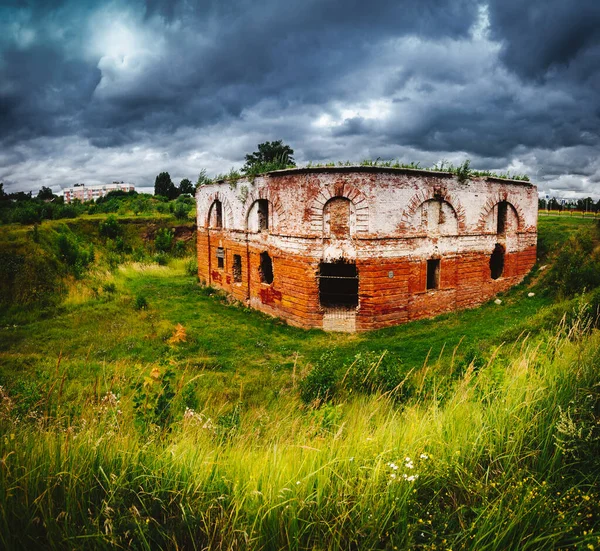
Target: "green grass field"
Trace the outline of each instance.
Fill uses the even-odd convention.
[[[230,549],[582,549],[598,547],[600,460],[599,339],[589,303],[598,300],[594,294],[556,299],[538,271],[501,297],[504,302],[369,333],[350,335],[301,330],[238,305],[228,304],[218,293],[198,286],[185,256],[157,264],[140,226],[121,219],[130,253],[120,255],[96,234],[97,220],[74,221],[72,229],[83,249],[93,242],[96,258],[79,276],[64,275],[62,295],[43,307],[8,307],[0,316],[0,545],[7,549],[51,548]],[[588,219],[541,217],[542,264],[553,264],[553,251],[563,248],[571,235],[596,223]],[[24,247],[31,230],[11,227],[0,241]],[[303,400],[310,383],[332,390],[315,401]],[[146,246],[147,254],[136,262],[134,256]],[[45,224],[39,231],[52,232],[53,223]]]

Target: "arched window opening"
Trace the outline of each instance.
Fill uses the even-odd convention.
[[[260,279],[261,283],[270,284],[272,283],[274,278],[273,273],[273,267],[271,258],[267,252],[262,252],[260,255],[260,264],[259,271]]]
[[[212,205],[209,214],[209,226],[213,228],[222,228],[223,226],[222,204],[220,200],[215,200]]]
[[[498,203],[497,222],[497,235],[503,235],[506,233],[507,225],[508,202],[503,201]]]
[[[258,199],[252,203],[248,211],[246,221],[248,232],[259,232],[268,231],[271,225],[272,219],[271,220],[270,205],[268,199]]]
[[[430,235],[455,235],[458,231],[458,220],[456,212],[450,203],[439,198],[435,198],[426,201],[421,204],[415,213],[412,222],[413,227],[420,232],[424,232]]]
[[[356,264],[339,261],[330,263],[322,262],[319,266],[318,281],[319,279],[319,296],[321,306],[329,308],[341,307],[344,308],[356,308],[358,305],[358,290],[359,282]]]
[[[440,284],[440,259],[428,259],[427,262],[427,273],[426,277],[427,281],[426,286],[427,290],[431,290],[438,289]]]
[[[342,197],[335,197],[327,202],[324,208],[323,216],[324,226],[324,234],[327,236],[332,236],[340,238],[347,238],[352,232],[352,204],[349,199]]]
[[[268,200],[264,199],[257,200],[258,220],[258,231],[265,231],[269,229],[269,205]]]
[[[503,273],[504,267],[505,248],[500,244],[496,244],[493,252],[490,258],[490,266],[491,278],[495,280],[501,277]]]

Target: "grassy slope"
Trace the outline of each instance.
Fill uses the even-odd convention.
[[[426,358],[451,357],[460,342],[459,352],[474,348],[484,351],[493,343],[501,341],[504,333],[522,324],[551,301],[538,292],[534,298],[526,297],[530,289],[524,284],[504,295],[501,307],[491,302],[477,309],[445,315],[432,320],[419,321],[401,326],[359,335],[325,334],[319,331],[307,331],[286,326],[278,321],[240,307],[227,305],[209,296],[195,284],[194,277],[186,276],[181,262],[170,268],[142,269],[123,268],[113,277],[120,291],[113,301],[90,301],[65,309],[58,316],[0,332],[0,351],[18,350],[20,355],[37,355],[56,359],[61,351],[64,357],[76,362],[86,358],[99,362],[126,361],[149,364],[173,359],[181,367],[189,365],[191,369],[208,368],[233,374],[237,372],[246,379],[252,379],[262,370],[270,373],[291,369],[295,363],[300,370],[316,360],[326,349],[335,348],[343,361],[359,352],[369,350],[379,352],[387,350],[398,355],[407,369],[423,364]],[[539,232],[553,242],[563,239],[565,233],[588,221],[573,219],[560,219],[561,229],[558,233],[554,227],[556,222],[542,219]],[[182,323],[188,331],[189,341],[175,359],[165,340],[176,323]],[[131,298],[142,294],[147,298],[150,308],[148,312],[136,312]]]
[[[592,387],[598,337],[574,342],[541,336],[531,348],[525,343],[490,361],[474,385],[468,372],[440,403],[423,394],[401,411],[384,399],[363,398],[318,410],[303,410],[296,397],[295,380],[327,349],[335,348],[341,362],[364,350],[397,352],[406,370],[428,363],[447,367],[454,352],[475,348],[488,358],[498,344],[517,335],[548,308],[550,300],[538,292],[530,299],[525,284],[505,294],[501,307],[491,303],[480,308],[362,335],[336,335],[292,328],[258,313],[225,304],[200,289],[177,261],[167,268],[130,265],[113,274],[99,274],[117,285],[116,295],[92,299],[74,284],[65,305],[54,317],[0,328],[0,381],[20,396],[12,411],[34,419],[14,425],[14,417],[0,415],[4,436],[0,454],[5,460],[0,486],[0,521],[14,528],[4,545],[32,546],[34,537],[58,547],[89,541],[92,546],[128,545],[133,540],[142,548],[175,547],[169,536],[184,545],[233,545],[270,548],[287,547],[291,541],[310,548],[345,546],[497,549],[597,544],[575,524],[580,513],[593,516],[580,526],[595,527],[597,497],[586,478],[560,466],[553,439],[559,408],[578,396],[577,388]],[[178,385],[176,423],[171,435],[160,437],[137,430],[132,421],[132,384],[143,380],[155,366],[162,372],[170,365],[195,392],[187,401],[204,415],[182,421],[184,387]],[[435,458],[435,462],[418,461],[421,480],[413,485],[388,486],[394,473],[388,462],[402,463],[406,454],[416,459],[423,452]],[[585,221],[561,218],[559,230],[553,218],[540,220],[540,235],[556,244]],[[186,328],[187,343],[169,344],[178,322]],[[134,296],[146,296],[150,309],[135,310]],[[110,390],[121,399],[114,408],[101,399]],[[69,434],[79,437],[70,445]],[[91,514],[82,504],[91,503]]]

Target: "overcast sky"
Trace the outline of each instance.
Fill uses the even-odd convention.
[[[242,166],[245,153],[253,152],[259,142],[282,139],[294,149],[297,163],[383,158],[431,165],[444,159],[458,164],[469,157],[474,168],[527,173],[542,193],[561,197],[600,196],[600,0],[345,0],[170,0],[120,1],[0,0],[0,180],[8,191],[36,191],[44,184],[56,192],[77,182],[100,183],[120,180],[150,189],[158,172],[168,171],[177,185],[183,177],[195,181],[202,167],[211,175]]]

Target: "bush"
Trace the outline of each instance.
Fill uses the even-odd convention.
[[[547,287],[560,295],[569,297],[586,290],[590,290],[600,285],[600,253],[593,235],[589,230],[582,230],[568,239],[561,248],[546,278]]]
[[[100,222],[99,229],[99,234],[104,237],[114,239],[120,234],[120,228],[119,223],[117,219],[114,215],[109,215],[105,220]]]
[[[180,258],[184,257],[186,254],[187,250],[187,245],[185,241],[179,240],[175,242],[174,254],[175,257]]]
[[[387,351],[379,352],[368,351],[357,354],[351,362],[342,362],[330,351],[322,355],[319,360],[308,374],[300,383],[300,397],[305,403],[324,402],[343,397],[350,393],[357,393],[370,394],[378,392],[389,393],[394,392],[393,399],[398,400],[404,400],[413,394],[412,382],[405,380],[405,373],[400,359]]]
[[[112,295],[116,293],[116,286],[114,282],[108,282],[104,284],[103,284],[102,288],[105,293],[109,295]]]
[[[169,368],[162,372],[156,366],[148,376],[134,386],[133,404],[137,422],[145,429],[149,428],[152,424],[164,430],[170,424],[171,418],[171,408],[175,394],[172,383],[175,375],[174,371]]]
[[[82,276],[88,265],[94,261],[94,251],[91,245],[87,248],[80,245],[75,236],[65,231],[58,235],[56,242],[58,250],[58,257],[66,264],[69,271],[78,278]]]
[[[156,234],[154,243],[156,251],[165,253],[170,251],[173,247],[174,235],[174,231],[167,228],[160,228]]]
[[[173,212],[174,215],[176,219],[181,220],[186,220],[188,217],[189,209],[187,205],[185,203],[181,202],[176,202]]]
[[[137,310],[146,310],[148,307],[148,303],[146,298],[142,295],[137,295],[135,299],[135,303],[134,303],[136,311]]]
[[[331,400],[336,392],[336,386],[339,380],[339,361],[331,350],[322,355],[308,374],[300,383],[300,397],[305,403],[322,402]]]
[[[198,264],[196,259],[192,259],[188,261],[187,261],[185,265],[185,271],[188,276],[192,276],[197,277],[198,273]]]

